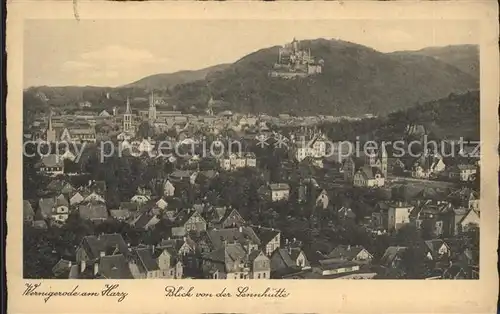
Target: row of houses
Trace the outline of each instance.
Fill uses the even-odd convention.
[[[371,216],[371,225],[375,230],[396,231],[408,224],[413,224],[419,229],[423,229],[435,236],[455,236],[462,232],[466,231],[470,226],[479,226],[480,220],[479,194],[475,191],[469,188],[464,188],[454,191],[444,199],[435,199],[417,200],[409,202],[397,201],[389,201],[379,202]]]

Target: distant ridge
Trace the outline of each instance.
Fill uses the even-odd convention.
[[[414,51],[401,51],[393,53],[395,54],[417,54],[432,57],[456,67],[462,71],[471,75],[478,79],[480,74],[479,72],[480,56],[479,57],[480,50],[478,45],[467,44],[469,45],[452,45],[441,47],[429,47]]]
[[[198,70],[192,70],[180,71],[172,73],[164,73],[148,76],[137,81],[123,86],[121,87],[126,87],[143,88],[148,90],[159,89],[165,89],[173,87],[180,84],[183,84],[199,80],[204,80],[209,73],[220,71],[225,69],[230,65],[226,64],[221,64]]]
[[[351,42],[329,39],[302,40],[299,45],[323,61],[322,72],[313,76],[286,80],[269,76],[269,72],[278,59],[279,46],[267,47],[246,55],[232,64],[223,64],[195,71],[182,71],[174,73],[152,75],[118,88],[90,87],[42,87],[27,89],[28,93],[43,93],[49,98],[48,103],[59,106],[84,100],[107,107],[122,104],[127,97],[146,97],[152,89],[171,106],[187,112],[205,112],[209,98],[225,104],[225,109],[235,112],[252,113],[311,115],[358,116],[366,114],[383,115],[427,102],[447,97],[452,93],[459,94],[479,89],[479,77],[474,75],[474,69],[479,69],[479,56],[477,47],[472,45],[425,48],[417,51],[404,51],[385,53]]]

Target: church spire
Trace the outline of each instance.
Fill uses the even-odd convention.
[[[126,112],[124,113],[129,114],[131,113],[130,105],[130,102],[129,97],[127,97],[126,106]]]
[[[154,107],[155,106],[154,91],[151,91],[150,100],[150,107]]]
[[[48,130],[51,131],[52,131],[52,109],[50,109],[49,117],[48,126]]]

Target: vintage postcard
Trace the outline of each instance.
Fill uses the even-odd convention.
[[[497,254],[498,224],[498,10],[496,2],[399,2],[199,3],[191,2],[118,3],[95,1],[11,1],[8,8],[7,35],[8,69],[8,169],[8,221],[7,264],[9,308],[13,313],[153,313],[334,313],[388,313],[494,313],[498,294]]]

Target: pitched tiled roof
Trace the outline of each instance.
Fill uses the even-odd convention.
[[[434,258],[438,255],[438,252],[440,248],[444,245],[448,246],[447,245],[442,239],[432,239],[434,240],[429,240],[425,241],[425,244]]]
[[[126,255],[128,254],[128,246],[125,242],[123,238],[120,234],[105,234],[98,236],[87,236],[83,238],[81,245],[89,257],[90,260],[95,259],[100,257],[100,252],[104,252],[108,255],[120,253]]]
[[[215,248],[219,248],[223,247],[223,241],[225,241],[226,245],[232,243],[239,243],[243,245],[250,243],[259,245],[260,241],[254,231],[251,227],[241,227],[241,233],[239,228],[227,228],[223,229],[211,230],[207,232],[211,242]]]
[[[358,170],[366,179],[374,179],[376,174],[380,174],[382,177],[382,174],[379,168],[378,167],[374,167],[368,166],[365,165]]]
[[[184,225],[196,212],[196,211],[190,208],[188,209],[184,209],[179,212],[175,218],[175,220],[176,224],[180,225]]]
[[[46,156],[42,157],[41,161],[37,164],[40,166],[47,167],[62,167],[64,164],[62,158],[59,156],[55,154],[53,154]]]
[[[156,261],[153,256],[154,253],[151,248],[145,247],[147,248],[137,248],[133,249],[133,251],[137,256],[138,257],[138,261],[141,263],[143,268],[147,271],[154,271],[159,269],[159,267]]]
[[[217,262],[227,264],[231,262],[240,261],[244,262],[247,261],[247,254],[246,252],[240,243],[233,243],[220,248],[205,255],[204,258]]]
[[[78,211],[81,218],[90,220],[97,219],[107,219],[108,217],[108,212],[106,207],[104,204],[94,203],[89,203],[85,205],[79,205],[78,207]]]
[[[35,213],[32,207],[30,202],[26,200],[24,200],[23,203],[23,217],[25,218],[30,217],[34,217]]]
[[[128,262],[126,257],[122,254],[115,254],[117,255],[105,256],[100,259],[99,266],[99,273],[106,279],[133,279],[133,276],[130,270]]]
[[[117,218],[126,219],[130,217],[130,212],[129,210],[119,209],[114,209],[110,210],[110,213],[113,218]]]
[[[387,248],[383,256],[380,261],[380,264],[383,265],[388,265],[399,255],[407,249],[407,247],[395,246],[391,246]]]
[[[52,211],[55,205],[55,199],[53,198],[41,198],[39,201],[39,210],[40,214],[44,217],[49,217],[52,215]]]
[[[134,202],[121,202],[119,208],[119,209],[123,210],[136,211],[138,210],[139,204],[138,204]]]
[[[262,244],[266,244],[277,236],[280,232],[278,229],[263,227],[258,227],[253,226],[253,229],[260,240]]]
[[[47,185],[46,189],[50,191],[61,193],[69,193],[73,191],[74,189],[74,187],[69,183],[64,180],[53,180]]]
[[[332,251],[328,254],[328,258],[339,258],[348,260],[352,260],[356,258],[356,257],[360,252],[364,250],[364,247],[362,246],[339,245]]]
[[[296,263],[291,257],[286,249],[278,249],[272,254],[278,254],[283,261],[287,268],[292,268],[297,266]]]
[[[289,190],[290,188],[288,184],[284,183],[272,183],[274,184],[270,184],[269,186],[271,190]]]

